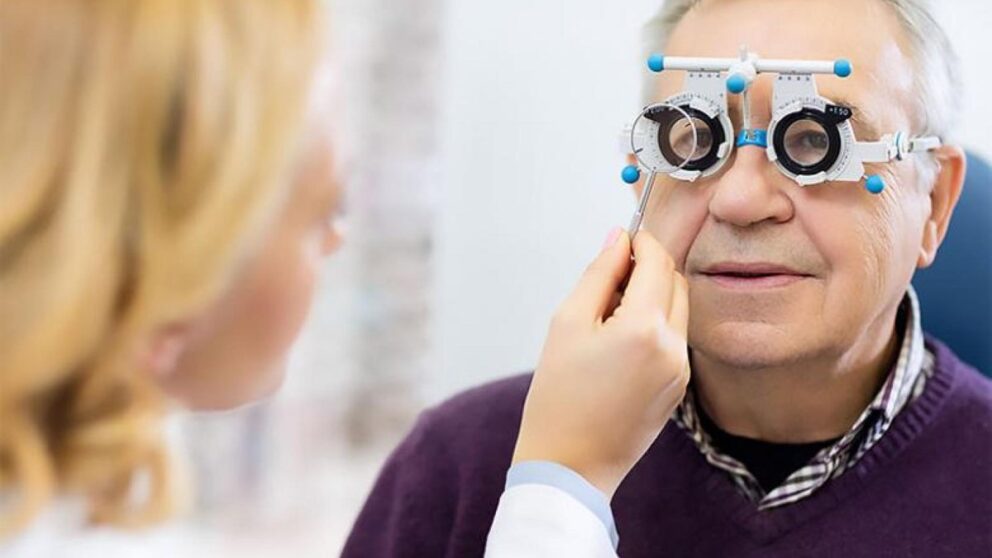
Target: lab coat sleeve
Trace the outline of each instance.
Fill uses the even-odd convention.
[[[506,488],[501,498],[487,543],[486,558],[565,558],[616,558],[617,533],[609,504],[604,495],[576,473],[558,464],[547,462],[527,462],[514,465],[508,473]]]

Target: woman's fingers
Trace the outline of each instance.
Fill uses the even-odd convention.
[[[687,332],[689,316],[689,293],[687,281],[681,274],[675,272],[675,276],[673,293],[670,313],[668,318],[668,322],[671,328],[683,339],[687,339]]]
[[[627,275],[631,264],[630,257],[630,238],[626,231],[615,229],[607,239],[607,243],[597,257],[587,268],[576,287],[562,306],[561,312],[569,316],[593,325],[616,306],[614,297],[619,285]]]
[[[637,263],[625,294],[617,292],[628,275],[632,247],[626,234],[620,232],[592,263],[553,321],[525,404],[513,461],[551,461],[565,465],[585,478],[610,498],[625,476],[658,436],[679,400],[683,397],[689,376],[685,335],[689,313],[686,282],[661,246],[648,233],[641,233],[634,247]],[[602,327],[596,327],[596,321],[615,310],[619,313]]]
[[[627,289],[620,305],[634,314],[645,312],[655,315],[659,313],[667,318],[671,307],[674,281],[677,274],[672,258],[650,233],[641,230],[634,241],[633,248],[635,263]]]

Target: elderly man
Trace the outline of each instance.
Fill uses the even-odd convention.
[[[847,79],[817,76],[820,95],[853,111],[853,130],[860,141],[874,141],[892,132],[941,137],[945,145],[895,162],[867,166],[887,187],[875,195],[856,182],[832,182],[802,187],[770,163],[763,149],[739,146],[721,170],[692,183],[659,177],[644,226],[669,252],[689,284],[692,383],[676,415],[615,493],[612,502],[621,556],[988,556],[992,548],[992,385],[938,341],[922,333],[925,322],[909,283],[915,269],[932,264],[959,196],[965,172],[963,151],[946,143],[952,137],[957,67],[944,35],[922,0],[672,0],[646,29],[653,50],[672,56],[733,57],[742,43],[764,57],[812,60],[850,58],[856,71]],[[482,556],[510,462],[531,377],[525,375],[476,389],[427,412],[387,463],[349,540],[344,556]],[[754,127],[768,127],[774,76],[758,76],[750,90]],[[681,90],[684,73],[666,72],[647,91],[654,102]],[[741,127],[739,96],[729,102],[736,130]]]

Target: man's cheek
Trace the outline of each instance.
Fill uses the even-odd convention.
[[[684,272],[687,257],[693,245],[700,236],[701,227],[697,222],[687,219],[688,215],[683,214],[678,216],[672,214],[672,218],[664,221],[663,225],[659,227],[658,239],[673,258],[679,271]]]
[[[886,290],[886,284],[893,274],[892,264],[899,261],[905,251],[897,231],[906,230],[901,222],[902,215],[895,205],[899,201],[897,196],[881,198],[867,211],[860,215],[854,230],[858,238],[851,238],[850,243],[857,243],[860,247],[861,261],[848,266],[866,285],[870,285],[872,292],[880,294]]]

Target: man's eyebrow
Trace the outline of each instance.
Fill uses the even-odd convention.
[[[856,130],[867,137],[858,137],[858,141],[876,141],[881,139],[881,134],[872,122],[871,115],[852,102],[843,98],[836,98],[831,98],[832,104],[842,106],[851,109],[852,113],[851,121]]]
[[[842,97],[837,97],[823,96],[831,104],[845,107],[851,109],[852,115],[850,120],[855,130],[858,141],[879,141],[883,136],[873,122],[870,112],[864,110],[855,103],[848,100]],[[728,115],[736,128],[740,124],[742,117],[741,100],[731,99],[728,103]]]

